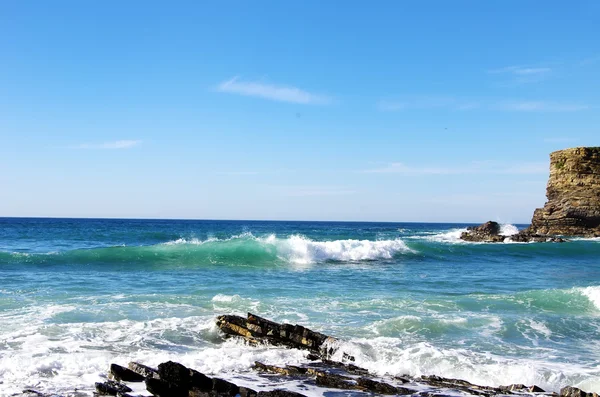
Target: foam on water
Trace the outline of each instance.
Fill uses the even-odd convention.
[[[414,252],[400,239],[375,241],[365,240],[356,240],[314,241],[303,236],[292,236],[286,239],[277,239],[273,237],[267,238],[265,242],[275,245],[280,256],[291,262],[303,264],[307,263],[320,262],[331,260],[338,261],[357,261],[381,259],[389,259],[398,253]]]
[[[600,286],[588,286],[590,287],[580,288],[576,288],[576,292],[577,291],[589,299],[590,302],[594,305],[597,310],[600,310]]]

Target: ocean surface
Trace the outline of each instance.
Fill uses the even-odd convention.
[[[219,221],[50,219],[0,218],[0,396],[7,396],[27,388],[68,394],[76,389],[91,393],[94,382],[104,379],[110,362],[125,365],[132,359],[153,366],[172,359],[206,373],[236,380],[238,384],[264,389],[270,386],[250,369],[255,359],[270,364],[296,364],[306,362],[305,352],[273,347],[251,347],[234,340],[223,340],[214,324],[216,315],[254,313],[276,321],[297,323],[342,339],[343,351],[356,355],[356,364],[379,374],[437,375],[465,379],[481,385],[536,384],[549,391],[558,391],[562,386],[571,385],[600,393],[600,239],[578,239],[566,243],[492,244],[462,243],[458,238],[465,224]],[[526,225],[502,225],[506,233],[513,233]]]

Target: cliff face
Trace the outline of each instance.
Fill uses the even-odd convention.
[[[593,236],[600,236],[600,147],[579,147],[554,152],[550,154],[550,176],[548,182],[546,195],[548,200],[544,207],[536,209],[528,232],[533,234],[550,235]]]

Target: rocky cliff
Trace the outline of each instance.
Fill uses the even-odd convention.
[[[550,154],[550,176],[548,181],[546,194],[548,202],[543,207],[535,210],[530,227],[527,231],[532,234],[545,235],[590,236],[600,236],[600,147],[579,147],[557,151]]]

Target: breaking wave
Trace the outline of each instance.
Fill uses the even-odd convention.
[[[130,265],[141,264],[162,266],[167,265],[180,266],[210,264],[255,265],[274,264],[284,262],[300,264],[306,264],[332,261],[349,262],[389,259],[401,254],[413,252],[401,239],[381,240],[376,241],[351,239],[327,241],[316,241],[301,235],[294,235],[283,238],[272,235],[264,237],[256,237],[249,232],[223,239],[211,238],[203,240],[182,238],[159,244],[148,246],[120,246],[104,248],[82,249],[49,253],[16,253],[0,252],[0,263],[50,265],[103,264]]]

